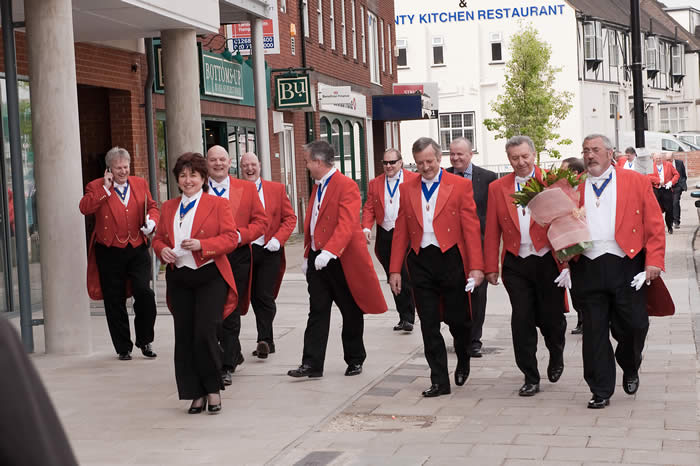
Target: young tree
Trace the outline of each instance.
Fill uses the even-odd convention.
[[[528,25],[511,39],[511,58],[506,64],[506,70],[504,91],[491,105],[492,110],[497,113],[499,117],[486,119],[484,123],[488,130],[496,132],[496,137],[507,139],[516,135],[526,135],[531,137],[534,142],[537,153],[537,163],[539,164],[541,151],[545,150],[558,159],[561,155],[553,144],[565,145],[573,142],[569,139],[563,138],[556,132],[560,123],[568,114],[571,108],[572,93],[567,91],[557,92],[553,87],[555,76],[562,69],[550,66],[551,46],[538,38],[537,32],[532,25]]]

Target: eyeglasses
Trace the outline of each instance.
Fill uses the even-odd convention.
[[[397,159],[395,160],[383,160],[382,163],[385,166],[392,165],[392,166],[394,165],[402,159]]]

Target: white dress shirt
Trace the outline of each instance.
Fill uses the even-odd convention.
[[[119,191],[124,192],[125,189],[127,189],[125,196],[123,200],[118,194],[119,201],[120,200],[124,206],[127,206],[130,198],[130,194],[131,190],[127,179],[127,182],[123,184],[118,184],[115,182],[113,182],[113,186],[115,189],[119,189]],[[109,196],[111,196],[111,191],[102,185]]]
[[[655,165],[655,171],[656,169],[659,176],[660,184],[661,188],[666,182],[666,181],[664,177],[664,171],[663,162],[659,165]]]
[[[403,183],[403,170],[401,170],[393,177],[386,177],[384,185],[384,218],[380,225],[384,230],[391,231],[395,226],[395,222],[398,214],[400,198],[400,192],[399,185]],[[389,192],[389,187],[393,190],[396,185],[396,189],[392,198]],[[398,180],[398,185],[395,184]]]
[[[174,244],[173,252],[178,256],[175,262],[176,268],[187,267],[195,270],[198,268],[191,251],[182,249],[181,244],[183,240],[191,238],[193,222],[203,191],[201,190],[190,198],[182,193],[180,205],[187,206],[190,202],[195,201],[194,207],[190,209],[181,221],[180,219],[179,206],[176,211],[173,222]],[[212,259],[201,265],[206,265],[214,261]]]
[[[425,196],[422,192],[422,184],[421,187],[421,201],[423,221],[423,234],[420,246],[422,248],[432,245],[440,247],[439,243],[434,232],[433,225],[433,221],[437,199],[439,194],[439,184],[436,188],[428,202],[425,198]],[[429,180],[422,178],[421,181],[425,183],[428,190],[438,181],[442,172],[441,168],[437,176]]]
[[[623,168],[627,170],[632,170],[633,168],[634,160],[630,161],[631,160],[627,160],[624,164],[624,166]]]
[[[323,176],[321,180],[316,180],[315,184],[319,185],[317,189],[323,188],[320,200],[319,201],[318,192],[314,195],[314,198],[310,223],[311,248],[315,251],[317,250],[315,245],[314,236],[315,229],[318,218],[320,208],[325,197],[328,185],[325,184],[328,179],[337,171],[334,166],[327,174]]]
[[[518,256],[522,258],[525,258],[533,254],[541,257],[548,253],[551,249],[547,246],[545,246],[539,250],[536,250],[532,241],[530,234],[531,217],[529,208],[520,206],[517,206],[517,215],[519,220],[520,238],[520,246]],[[534,176],[535,171],[534,169],[530,176],[524,177],[515,176],[514,187],[515,193],[521,190],[530,178]]]
[[[585,183],[585,205],[586,219],[594,246],[582,254],[592,260],[607,253],[622,257],[626,255],[617,243],[615,239],[616,207],[617,197],[615,168],[611,166],[599,177],[588,176]],[[593,185],[600,187],[612,173],[612,178],[598,199],[593,189]]]
[[[224,180],[220,183],[209,177],[209,184],[211,188],[216,188],[220,193],[222,189],[224,189],[223,193],[220,195],[215,192],[214,189],[210,189],[210,194],[218,196],[229,200],[230,184],[230,179],[227,175]]]
[[[262,179],[258,178],[255,183],[259,198],[264,208],[265,208],[265,203],[262,184]],[[250,244],[256,244],[260,246],[265,246],[265,235],[260,236]]]

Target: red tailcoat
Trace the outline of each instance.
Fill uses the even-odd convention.
[[[268,221],[263,206],[259,199],[255,184],[248,181],[237,179],[229,174],[229,186],[230,190],[229,195],[229,204],[234,216],[234,219],[241,237],[241,241],[239,247],[246,247],[250,249],[250,243],[262,235],[263,235],[268,225]],[[243,290],[239,290],[238,305],[242,315],[246,314],[249,308],[252,277],[252,259],[249,274],[248,286]]]
[[[364,313],[378,314],[386,311],[387,307],[360,225],[361,198],[357,184],[351,179],[336,170],[327,186],[320,209],[314,233],[316,250],[326,250],[339,258],[345,277],[354,300]],[[311,246],[310,225],[314,203],[318,185],[314,185],[306,213],[304,233],[304,257],[308,257]],[[309,263],[308,267],[314,267],[314,263]]]
[[[382,174],[369,182],[367,198],[362,210],[362,228],[371,229],[376,221],[378,226],[383,222],[385,215],[385,197],[386,175]],[[402,168],[403,176],[403,183],[420,176],[420,175]],[[379,257],[377,245],[375,241],[375,255]]]
[[[193,222],[191,238],[199,240],[201,244],[201,250],[192,252],[195,263],[199,266],[213,258],[219,271],[229,287],[228,297],[223,312],[224,319],[235,309],[238,299],[236,287],[230,264],[226,255],[234,250],[238,241],[235,222],[229,206],[225,201],[205,192],[201,197],[197,206]],[[162,251],[165,247],[174,248],[174,229],[173,224],[175,217],[178,213],[181,197],[166,201],[161,207],[163,221],[153,240],[153,247],[155,252],[162,261]],[[172,263],[167,267],[175,267]]]
[[[441,181],[437,195],[433,221],[433,228],[442,253],[457,245],[460,252],[466,278],[472,270],[484,270],[484,263],[481,245],[480,225],[474,201],[472,184],[470,180],[451,174],[443,169]],[[390,265],[390,273],[400,273],[409,246],[418,255],[423,234],[423,225],[421,177],[417,176],[400,184],[401,201],[393,238]]]
[[[145,211],[147,210],[150,219],[158,225],[160,214],[157,207],[157,203],[152,199],[147,182],[142,178],[134,176],[128,176],[130,196],[129,203],[125,208],[114,189],[110,188],[111,196],[104,189],[104,178],[99,178],[91,182],[86,186],[85,193],[79,204],[80,211],[85,215],[95,214],[95,228],[90,240],[88,252],[87,285],[89,297],[95,301],[103,299],[94,249],[94,243],[98,242],[106,246],[123,248],[130,244],[135,247],[144,243],[148,240],[139,229],[145,225]]]
[[[652,185],[654,188],[658,188],[664,185],[671,180],[672,186],[676,185],[680,177],[678,172],[672,163],[666,161],[662,161],[663,170],[664,174],[664,180],[661,180],[656,164],[654,164],[653,170],[652,174],[648,175],[652,181]]]
[[[275,297],[277,297],[286,268],[286,261],[284,245],[294,230],[296,225],[297,219],[289,199],[286,193],[285,186],[280,183],[262,180],[262,189],[265,202],[264,208],[268,223],[267,229],[264,234],[266,243],[274,237],[278,240],[281,246],[281,256],[280,269],[275,287]]]

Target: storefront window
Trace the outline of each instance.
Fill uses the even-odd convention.
[[[166,145],[166,134],[165,121],[160,118],[156,120],[156,148],[158,160],[158,181],[159,199],[161,203],[168,199],[168,169]]]

